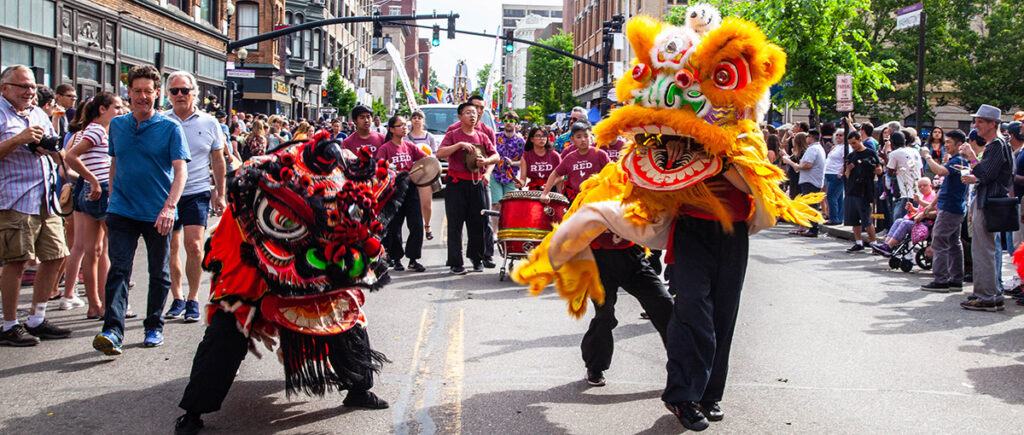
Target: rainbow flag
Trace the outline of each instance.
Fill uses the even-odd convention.
[[[436,92],[438,102],[443,101],[444,101],[443,96],[444,91],[440,88],[436,88],[435,92]]]
[[[439,103],[439,100],[433,95],[428,93],[426,94],[427,102],[431,104],[435,104]]]

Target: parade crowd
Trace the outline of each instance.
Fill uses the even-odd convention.
[[[1023,112],[1015,112],[1013,122],[1003,122],[1000,108],[982,104],[973,116],[973,129],[967,132],[956,129],[948,132],[936,126],[924,135],[895,121],[876,127],[869,122],[855,123],[849,118],[812,127],[805,122],[763,128],[770,160],[788,173],[790,196],[823,191],[827,199],[821,204],[827,225],[851,225],[855,242],[846,252],[869,251],[891,259],[890,265],[904,264],[912,268],[912,261],[931,265],[933,280],[920,289],[940,293],[962,291],[965,282],[973,283],[973,293],[959,305],[971,311],[1003,311],[1006,295],[1024,306],[1024,292],[1016,269],[1003,272],[1004,255],[1011,255],[1024,239],[1020,226],[1021,199],[1024,195],[1024,150]],[[817,238],[820,227],[815,225],[790,232],[795,235]]]

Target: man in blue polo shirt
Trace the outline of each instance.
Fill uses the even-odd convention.
[[[966,214],[966,206],[967,186],[961,180],[959,168],[964,166],[968,163],[958,154],[960,146],[966,141],[966,135],[958,129],[946,133],[945,143],[947,155],[953,156],[945,165],[941,165],[932,158],[931,154],[925,147],[921,147],[921,155],[934,174],[945,177],[935,202],[927,206],[925,210],[916,216],[923,216],[931,210],[937,209],[937,215],[932,229],[933,273],[933,281],[922,286],[922,290],[945,293],[951,290],[960,291],[963,285],[964,265],[963,250],[961,242],[961,224]]]
[[[132,112],[112,119],[109,130],[109,154],[113,157],[110,170],[111,181],[106,223],[108,227],[108,248],[111,265],[106,284],[104,325],[101,333],[94,337],[93,348],[107,355],[120,355],[124,332],[124,319],[128,298],[128,287],[139,236],[146,242],[150,280],[145,322],[145,347],[162,346],[163,309],[170,286],[168,265],[169,259],[170,235],[177,216],[176,209],[187,179],[187,163],[191,157],[182,127],[176,122],[156,112],[154,108],[160,85],[160,74],[151,66],[135,66],[128,72],[128,81]]]

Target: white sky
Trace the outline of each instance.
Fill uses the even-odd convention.
[[[457,34],[455,40],[448,40],[446,36],[447,20],[438,20],[437,24],[441,25],[440,46],[431,48],[430,66],[437,72],[439,80],[448,87],[451,86],[457,60],[466,60],[472,85],[476,86],[475,73],[485,65],[493,62],[494,40],[485,37]],[[440,14],[451,12],[461,14],[456,21],[456,30],[463,30],[495,34],[502,22],[502,4],[554,5],[561,6],[562,0],[516,0],[505,2],[498,0],[417,0],[417,14],[428,14],[435,11]],[[429,29],[418,29],[420,38],[431,38],[433,32]],[[421,20],[417,24],[432,25],[431,20]]]

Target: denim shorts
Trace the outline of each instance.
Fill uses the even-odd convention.
[[[79,212],[86,214],[97,220],[105,219],[107,210],[109,193],[109,182],[104,182],[100,183],[102,191],[100,198],[94,201],[87,200],[91,190],[89,183],[81,179],[76,184],[73,197],[73,210]]]
[[[174,227],[175,231],[179,230],[186,226],[196,225],[206,227],[209,210],[210,200],[212,196],[209,191],[199,193],[190,195],[183,195],[179,200],[177,209],[178,218],[175,222]]]

